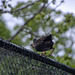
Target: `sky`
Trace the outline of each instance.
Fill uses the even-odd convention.
[[[75,0],[64,0],[64,3],[57,8],[57,11],[59,9],[63,11],[64,13],[71,12],[69,13],[74,13],[75,16]]]

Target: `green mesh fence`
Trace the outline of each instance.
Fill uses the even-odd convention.
[[[9,42],[7,42],[4,40],[0,39],[0,75],[75,75],[75,69],[72,68],[67,66],[52,59],[50,59],[44,56],[40,56],[40,55],[31,51],[16,45]]]

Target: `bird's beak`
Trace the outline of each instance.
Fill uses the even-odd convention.
[[[34,48],[36,46],[33,44],[30,45]]]

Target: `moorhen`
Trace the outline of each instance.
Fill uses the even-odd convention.
[[[36,51],[42,52],[43,50],[44,52],[44,54],[41,55],[45,55],[45,50],[46,51],[52,49],[53,49],[51,53],[48,55],[51,55],[53,53],[54,49],[53,47],[54,43],[52,40],[53,38],[52,39],[52,34],[48,34],[50,35],[43,36],[38,39],[34,38],[33,40],[33,44],[31,44],[32,47],[36,49]]]

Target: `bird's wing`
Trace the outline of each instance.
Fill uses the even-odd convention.
[[[46,38],[48,36],[44,36],[40,37],[37,41],[37,43],[43,42]]]
[[[52,34],[49,35],[40,37],[37,41],[37,43],[49,41],[52,41]]]

